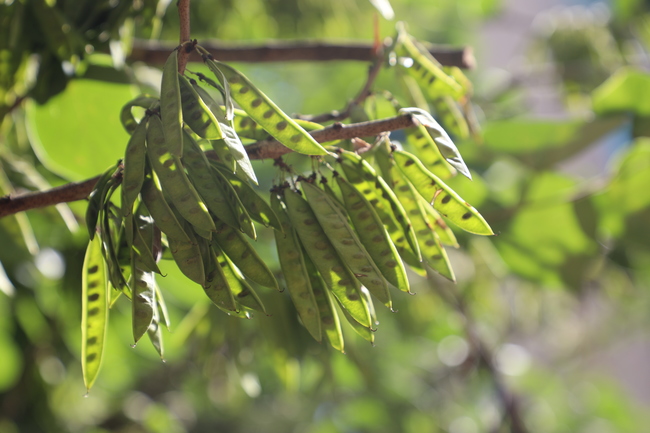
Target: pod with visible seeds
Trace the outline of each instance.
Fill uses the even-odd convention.
[[[253,239],[256,239],[256,232],[251,218],[234,188],[222,172],[213,166],[213,176],[217,183],[225,193],[225,196],[235,216],[237,223],[237,227]]]
[[[166,141],[161,120],[156,116],[151,116],[147,133],[147,153],[153,169],[159,177],[163,190],[169,197],[184,218],[193,225],[206,231],[215,231],[214,224],[205,204],[198,194],[185,173],[180,159],[172,154],[167,150]]]
[[[455,175],[456,171],[445,159],[424,126],[419,124],[417,127],[405,129],[405,134],[408,142],[416,151],[416,152],[428,168],[435,174],[441,178],[447,179]]]
[[[423,198],[418,193],[418,199],[420,200],[420,204],[425,213],[426,219],[429,225],[432,226],[442,244],[448,245],[456,248],[460,247],[452,230],[445,222],[439,213]]]
[[[98,218],[105,201],[106,195],[110,188],[114,186],[115,182],[113,176],[117,168],[117,164],[110,167],[104,172],[95,185],[89,196],[89,201],[86,212],[85,218],[90,240],[93,240],[95,235]]]
[[[259,296],[248,283],[240,271],[215,243],[213,247],[217,256],[217,261],[219,266],[222,270],[230,288],[231,293],[237,303],[249,308],[266,314],[266,310]]]
[[[417,192],[411,183],[407,180],[403,174],[398,171],[393,176],[395,183],[394,188],[398,193],[398,197],[401,202],[408,213],[416,233],[424,261],[434,270],[452,281],[455,281],[455,276],[446,252],[442,246],[437,235],[434,230],[434,228],[428,220],[425,214]],[[416,268],[415,271],[423,275],[423,272]]]
[[[141,194],[144,203],[152,216],[157,227],[169,237],[188,242],[191,240],[185,232],[181,223],[176,218],[169,205],[164,198],[157,175],[153,172],[151,177],[145,181]]]
[[[445,127],[446,130],[460,139],[468,139],[470,135],[469,125],[465,118],[460,106],[454,99],[447,95],[432,102],[437,116]]]
[[[101,365],[108,322],[108,288],[104,260],[102,256],[100,238],[96,237],[89,241],[84,260],[82,279],[82,364],[83,379],[87,390],[91,388],[97,377]]]
[[[258,124],[243,110],[235,110],[235,117],[233,120],[235,130],[240,137],[258,141],[267,139],[272,136]],[[307,131],[312,131],[322,129],[325,127],[317,123],[299,119],[293,119],[298,125]]]
[[[374,345],[374,330],[361,325],[343,308],[341,307],[344,316],[349,324],[355,332],[367,341]]]
[[[355,228],[361,242],[381,273],[388,282],[402,291],[410,293],[409,284],[404,266],[392,241],[381,220],[370,203],[365,198],[362,193],[358,191],[349,183],[337,175],[336,180],[340,187],[348,214]]]
[[[217,120],[212,112],[196,91],[192,84],[183,76],[179,74],[178,76],[182,106],[182,117],[185,124],[191,128],[194,133],[203,138],[210,139],[219,139],[224,137]]]
[[[346,218],[338,209],[326,193],[314,185],[302,182],[303,189],[308,202],[323,230],[340,256],[345,262],[358,280],[362,282],[374,296],[391,309],[391,301],[387,282],[366,250],[348,223]]]
[[[117,186],[114,182],[108,189],[103,206],[100,213],[101,236],[102,244],[102,252],[107,265],[109,282],[117,289],[121,289],[128,284],[122,272],[115,247],[114,235],[115,231],[111,229],[111,197]]]
[[[312,289],[319,314],[323,336],[326,337],[332,347],[340,352],[344,353],[344,341],[339,317],[337,312],[331,295],[318,270],[303,249],[302,253]]]
[[[346,263],[339,255],[328,236],[323,229],[310,205],[296,192],[286,191],[284,195],[288,214],[292,225],[295,229],[301,242],[327,286],[346,309],[358,322],[370,327],[370,317],[366,305],[362,302],[357,279]]]
[[[239,229],[240,225],[234,209],[233,202],[238,203],[228,196],[233,194],[232,190],[223,179],[215,175],[211,166],[202,150],[192,137],[186,133],[184,139],[184,154],[182,161],[194,186],[210,211],[220,219],[226,222],[232,227]]]
[[[224,163],[235,172],[238,165],[244,173],[253,183],[258,184],[257,178],[247,153],[237,133],[232,125],[232,121],[228,119],[220,107],[205,90],[196,85],[195,89],[210,109],[219,123],[223,136],[222,140],[215,140],[211,142],[213,148],[223,163]]]
[[[493,235],[491,228],[477,210],[470,205],[436,176],[428,170],[415,156],[403,151],[396,151],[392,153],[396,164],[413,185],[420,195],[428,201],[444,216],[459,227],[471,233],[482,235]]]
[[[155,300],[155,282],[153,272],[149,272],[143,264],[139,255],[134,252],[132,254],[132,282],[130,285],[132,292],[132,325],[134,341],[136,344],[146,332],[153,320],[156,309]]]
[[[419,262],[421,257],[415,234],[407,215],[392,189],[381,176],[379,176],[371,165],[357,154],[343,150],[340,160],[347,180],[355,186],[374,207],[388,231],[399,253],[409,264]],[[381,160],[382,156],[377,152],[377,159]]]
[[[206,278],[205,284],[203,288],[207,296],[215,305],[224,310],[229,311],[236,311],[237,307],[236,303],[231,292],[229,284],[225,276],[216,254],[210,244],[205,240],[197,239],[203,255]]]
[[[262,198],[257,193],[249,184],[227,170],[222,169],[222,166],[215,164],[215,166],[223,175],[234,189],[242,204],[251,218],[267,227],[271,227],[281,231],[282,229],[277,217],[267,202]]]
[[[303,324],[314,339],[320,342],[322,338],[321,320],[319,312],[319,308],[314,296],[305,262],[303,252],[296,233],[292,226],[286,210],[286,206],[280,199],[277,193],[271,192],[271,206],[281,223],[282,231],[274,231],[277,250],[281,268],[287,288],[298,313]]]
[[[174,260],[183,274],[196,283],[204,287],[206,279],[204,264],[197,240],[191,227],[185,227],[185,231],[190,239],[189,242],[168,237],[168,244]]]
[[[206,63],[210,69],[216,68],[222,73],[230,86],[232,97],[249,116],[277,140],[287,147],[299,153],[310,155],[324,155],[328,153],[318,142],[292,119],[281,110],[263,93],[258,89],[242,74],[226,64],[207,59]],[[218,79],[222,78],[217,74]]]
[[[218,245],[247,278],[262,286],[280,290],[277,281],[267,266],[243,235],[220,220],[216,220],[216,225],[217,229],[213,237],[213,241]]]
[[[178,76],[178,50],[174,50],[168,58],[163,68],[161,84],[160,112],[164,129],[164,138],[169,152],[173,155],[180,158],[182,156],[183,144],[182,111],[180,87]]]
[[[147,122],[145,118],[136,128],[128,142],[123,163],[122,197],[122,211],[124,216],[128,215],[132,212],[133,204],[141,190],[144,181],[146,161],[146,126]]]

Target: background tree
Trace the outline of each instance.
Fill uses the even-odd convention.
[[[608,21],[596,9],[584,14],[575,8],[547,17],[530,65],[552,59],[566,102],[566,119],[550,121],[530,120],[516,116],[525,111],[517,79],[496,87],[488,74],[475,74],[476,98],[484,115],[483,144],[458,142],[475,182],[456,179],[450,185],[484,214],[499,236],[492,239],[458,235],[461,248],[451,256],[459,280],[455,286],[436,277],[411,279],[416,298],[399,299],[398,315],[379,311],[381,325],[374,348],[348,331],[345,357],[312,340],[298,323],[288,295],[259,290],[271,317],[258,314],[250,321],[236,320],[210,307],[205,295],[169,265],[161,282],[169,306],[173,332],[167,335],[166,365],[158,366],[158,355],[144,343],[131,350],[130,304],[118,303],[112,311],[104,369],[89,398],[85,400],[79,363],[80,274],[87,237],[75,222],[85,214],[85,202],[35,210],[2,218],[0,259],[8,277],[2,280],[2,377],[2,428],[11,431],[197,431],[221,429],[232,431],[426,431],[445,428],[450,431],[594,431],[637,431],[647,418],[619,384],[587,367],[607,348],[622,358],[631,358],[629,333],[641,330],[647,320],[647,191],[646,107],[638,96],[647,86],[647,74],[623,65],[640,66],[639,46],[647,46],[647,16],[642,2],[620,2]],[[95,176],[123,155],[127,138],[117,120],[120,107],[135,95],[130,85],[157,94],[159,70],[127,60],[151,52],[129,36],[177,39],[178,21],[168,4],[129,3],[87,2],[92,14],[75,2],[27,1],[2,5],[3,128],[3,190],[42,189]],[[367,3],[250,2],[194,5],[192,38],[243,39],[346,36],[366,39],[372,32],[372,7]],[[367,63],[237,65],[288,112],[321,113],[345,106],[345,99],[353,99],[367,79]],[[498,10],[478,0],[451,7],[394,3],[396,13],[420,39],[459,44],[474,43],[466,27],[452,25]],[[616,148],[622,152],[610,170],[584,171],[585,151]],[[375,85],[405,99],[409,93],[395,85],[393,73],[381,72]],[[259,251],[268,263],[275,263],[271,234],[260,231]],[[268,161],[254,163],[262,186],[269,183],[275,174]],[[392,28],[382,23],[383,34],[393,34]],[[96,53],[108,49],[113,57]]]

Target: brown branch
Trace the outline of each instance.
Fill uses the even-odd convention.
[[[361,42],[345,44],[337,44],[313,41],[280,41],[268,42],[262,45],[230,45],[217,42],[201,41],[201,45],[205,48],[217,59],[223,61],[254,62],[321,61],[343,60],[352,61],[372,61],[375,57],[372,43]],[[136,40],[129,61],[141,61],[151,65],[163,65],[174,46],[155,42]],[[475,67],[475,59],[471,48],[429,47],[431,53],[443,66],[456,66],[467,69]],[[201,58],[197,53],[190,57],[190,61],[200,62]]]
[[[81,200],[87,198],[99,178],[99,176],[77,183],[71,183],[44,191],[30,193],[18,196],[8,196],[0,197],[0,218],[23,211],[50,206],[60,203]],[[311,134],[317,141],[321,143],[363,136],[377,135],[383,132],[407,128],[415,125],[410,115],[402,115],[391,118],[354,124],[344,125],[337,123],[320,130],[312,131]],[[246,146],[250,159],[274,159],[292,151],[280,143],[274,140],[264,140]]]
[[[190,0],[178,0],[177,4],[180,24],[180,32],[179,42],[181,45],[190,40]],[[189,59],[190,51],[184,49],[180,49],[178,55],[178,70],[180,74],[184,73],[187,63]]]
[[[15,197],[11,195],[0,197],[0,218],[26,210],[50,206],[65,202],[69,202],[86,199],[99,179],[100,175],[95,177],[78,183],[71,183],[50,189],[46,191],[29,193]]]

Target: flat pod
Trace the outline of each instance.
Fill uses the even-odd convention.
[[[251,285],[247,282],[241,272],[222,251],[218,256],[218,262],[229,284],[233,296],[237,303],[256,311],[267,314],[262,301]],[[213,245],[213,248],[218,249],[217,245]]]
[[[210,109],[219,123],[221,129],[223,134],[222,140],[219,140],[211,142],[215,151],[219,155],[220,159],[235,171],[237,166],[242,169],[244,173],[253,183],[258,184],[257,178],[247,153],[239,137],[227,115],[205,90],[196,85],[195,89]],[[227,147],[228,153],[222,152],[221,144]],[[232,162],[228,156],[232,157]]]
[[[240,224],[237,218],[235,209],[229,194],[233,194],[230,187],[220,177],[216,176],[208,160],[198,144],[187,132],[184,139],[184,154],[182,160],[184,166],[192,183],[209,210],[220,219],[226,222],[233,227],[240,229]]]
[[[152,116],[149,122],[149,127],[147,133],[147,153],[153,169],[159,177],[163,190],[169,197],[184,219],[200,229],[207,231],[215,231],[214,224],[205,204],[198,194],[185,173],[180,159],[167,151],[166,141],[161,120],[156,116]]]
[[[433,228],[442,244],[448,245],[456,248],[460,247],[452,230],[445,222],[440,214],[423,198],[418,193],[418,198],[423,209],[427,220]]]
[[[159,104],[159,100],[160,99],[148,96],[140,96],[124,105],[121,111],[120,119],[125,130],[130,134],[134,132],[140,122],[136,120],[132,113],[132,107],[140,107],[146,109],[151,108]]]
[[[164,348],[162,334],[162,330],[160,325],[161,317],[160,309],[156,308],[150,325],[147,329],[147,334],[153,346],[159,355],[164,361]]]
[[[146,145],[147,121],[145,117],[135,129],[127,145],[123,162],[124,170],[123,168],[122,193],[122,213],[126,216],[132,212],[133,204],[141,190],[144,182],[146,163]]]
[[[82,364],[83,379],[87,390],[91,388],[97,377],[100,368],[103,355],[108,321],[108,288],[105,267],[101,249],[101,242],[98,236],[89,241],[84,260],[82,279]]]
[[[448,95],[433,101],[433,105],[437,116],[448,131],[460,139],[468,139],[470,136],[470,132],[468,123],[458,103]]]
[[[455,192],[430,171],[414,156],[404,151],[394,151],[393,156],[397,165],[423,198],[432,204],[434,208],[456,225],[461,228],[471,233],[482,235],[493,235],[491,228],[477,210],[467,203]]]
[[[288,214],[292,225],[295,229],[301,242],[328,288],[347,310],[359,323],[366,324],[367,328],[371,326],[369,313],[367,307],[361,299],[359,284],[356,278],[345,262],[339,255],[328,236],[323,229],[310,205],[296,192],[286,191],[284,195]]]
[[[357,279],[363,283],[374,296],[391,309],[391,301],[387,282],[366,250],[348,223],[346,218],[338,209],[325,192],[313,185],[302,182],[303,187],[307,200],[323,230],[340,256],[351,270]]]
[[[404,266],[390,237],[381,220],[370,203],[365,198],[362,193],[358,191],[349,183],[337,175],[336,180],[340,187],[348,214],[355,228],[361,242],[376,265],[388,282],[402,291],[410,293],[409,284]]]
[[[168,237],[169,248],[177,265],[183,274],[191,280],[202,286],[205,285],[206,278],[204,264],[196,238],[192,230],[186,228],[186,232],[190,239],[189,242]]]
[[[140,256],[133,252],[132,257],[132,282],[130,285],[132,293],[132,326],[134,341],[136,344],[147,331],[153,320],[155,312],[157,308],[155,298],[155,280],[153,272],[149,272],[143,264]]]
[[[332,347],[340,352],[344,353],[344,340],[340,321],[333,297],[330,293],[318,270],[303,249],[302,253],[317,307],[321,324],[322,334],[329,342]]]
[[[229,311],[237,311],[237,306],[232,294],[231,289],[217,256],[211,245],[207,245],[207,251],[203,251],[204,257],[204,263],[206,275],[206,280],[203,288],[207,296],[215,305],[224,310]],[[207,241],[201,243],[207,244]]]
[[[367,341],[374,345],[374,335],[375,331],[360,324],[343,308],[341,306],[341,310],[348,323],[352,328],[355,332]]]
[[[433,140],[423,125],[418,125],[417,127],[409,128],[405,130],[407,141],[415,150],[415,152],[429,169],[440,178],[445,179],[452,177],[456,174],[456,170],[448,164]]]
[[[143,201],[152,216],[157,227],[166,235],[173,238],[187,242],[190,242],[190,239],[184,230],[182,224],[178,221],[169,205],[165,199],[156,174],[152,172],[152,178],[147,179],[143,186],[141,194]]]
[[[256,283],[265,287],[279,289],[277,281],[270,270],[259,256],[254,248],[239,231],[237,231],[218,219],[216,222],[217,230],[214,235],[214,240],[217,244],[240,270],[248,278]]]
[[[222,169],[218,164],[214,166],[223,174],[235,191],[245,209],[252,219],[262,224],[266,227],[272,227],[278,230],[282,230],[279,220],[269,205],[249,184],[238,177],[231,172]]]
[[[409,219],[405,211],[394,193],[381,176],[377,175],[373,168],[358,155],[351,152],[342,152],[340,162],[348,181],[356,187],[373,206],[389,233],[400,255],[410,264],[422,261],[417,240]]]
[[[178,60],[177,62],[178,51],[174,50],[168,58],[163,68],[161,87],[160,112],[164,129],[164,136],[170,153],[177,157],[181,157],[183,146],[182,121],[182,110],[180,88],[178,77]]]
[[[398,193],[399,199],[408,213],[416,233],[424,261],[434,270],[452,281],[455,281],[455,276],[446,252],[442,246],[433,226],[426,215],[418,193],[410,182],[399,172],[394,174],[395,184],[395,189]],[[413,268],[416,272],[422,275],[426,274],[425,269]]]
[[[282,231],[274,231],[279,260],[286,285],[290,295],[303,324],[316,341],[321,341],[322,337],[321,320],[318,306],[315,299],[305,262],[302,247],[294,230],[286,210],[286,206],[280,199],[277,193],[271,192],[271,206],[281,223]]]
[[[310,155],[324,155],[328,152],[309,134],[292,119],[281,110],[263,93],[258,89],[242,74],[224,63],[214,62],[229,83],[232,97],[248,115],[278,141],[287,147],[299,153]]]
[[[213,176],[224,192],[226,198],[235,217],[237,228],[244,232],[253,239],[256,239],[256,231],[251,217],[242,202],[234,187],[220,170],[213,166]],[[232,227],[234,225],[228,224]]]
[[[85,216],[86,224],[90,240],[93,240],[96,232],[97,221],[98,221],[100,211],[104,204],[108,190],[116,183],[113,178],[113,174],[116,172],[117,166],[115,163],[104,172],[95,185],[89,196],[89,201]]]
[[[186,125],[190,127],[194,133],[203,138],[210,139],[220,139],[223,135],[217,120],[214,115],[187,79],[183,76],[178,74],[182,107],[182,118]]]

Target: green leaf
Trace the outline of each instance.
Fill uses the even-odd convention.
[[[47,104],[40,106],[29,104],[27,109],[28,123],[34,148],[42,162],[51,170],[70,180],[80,180],[95,176],[105,170],[107,165],[115,162],[123,156],[128,137],[121,125],[119,114],[125,101],[132,99],[131,86],[88,80],[72,80],[65,92],[51,99]]]
[[[650,74],[633,68],[626,67],[620,69],[593,92],[593,109],[599,115],[624,112],[631,112],[639,116],[650,116]]]

